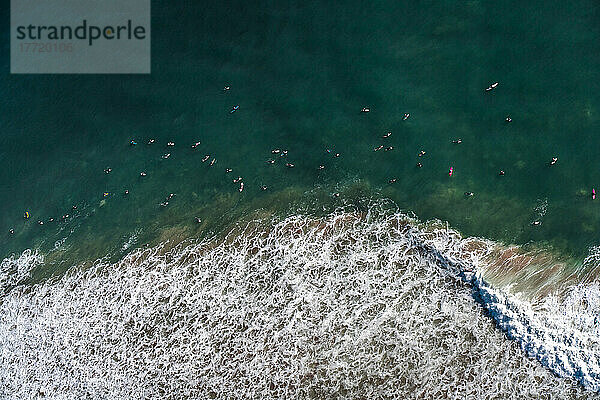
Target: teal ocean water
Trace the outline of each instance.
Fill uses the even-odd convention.
[[[8,75],[9,58],[2,56],[0,131],[0,295],[0,366],[0,396],[10,398],[58,397],[99,398],[392,398],[594,398],[600,387],[600,292],[596,278],[600,264],[600,199],[592,199],[592,189],[600,190],[600,95],[600,6],[593,1],[567,2],[344,2],[213,2],[152,3],[152,75]]]

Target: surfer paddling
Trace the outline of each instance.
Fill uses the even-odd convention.
[[[485,89],[486,92],[492,91],[494,89],[499,85],[499,82],[496,82],[492,84]]]

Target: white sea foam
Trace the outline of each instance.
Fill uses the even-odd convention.
[[[600,391],[600,292],[597,285],[574,287],[565,299],[561,299],[552,295],[546,297],[541,304],[534,305],[495,289],[477,279],[476,285],[486,307],[502,329],[506,331],[509,337],[517,340],[529,355],[536,358],[544,365],[560,376],[574,378],[593,391]]]
[[[538,218],[542,218],[546,215],[548,206],[548,200],[549,199],[546,198],[542,199],[537,199],[537,203],[535,207],[534,208],[534,212]]]
[[[586,268],[592,268],[596,266],[600,265],[600,245],[596,245],[598,246],[593,246],[590,248],[588,252],[588,256],[585,258],[583,263]]]
[[[43,257],[37,252],[27,249],[22,254],[17,257],[14,255],[4,259],[0,263],[0,294],[4,294],[8,290],[21,284],[29,278],[33,269],[43,263]]]
[[[430,399],[537,398],[596,398],[571,380],[557,377],[537,361],[526,356],[516,342],[508,340],[484,311],[485,306],[507,332],[525,346],[527,339],[550,354],[549,342],[565,340],[556,332],[547,337],[546,326],[590,333],[582,341],[566,343],[554,359],[576,364],[581,375],[564,373],[592,386],[595,370],[584,371],[580,352],[562,351],[572,347],[597,354],[595,331],[576,319],[549,322],[555,308],[570,305],[575,313],[580,311],[575,290],[567,300],[551,299],[541,307],[518,303],[515,296],[492,291],[475,271],[490,251],[485,241],[461,238],[455,232],[433,226],[424,227],[400,214],[381,216],[337,213],[321,220],[297,215],[277,223],[257,222],[231,232],[225,239],[183,244],[167,251],[165,246],[135,251],[116,264],[99,264],[85,271],[74,269],[61,279],[7,294],[0,304],[0,396],[4,398],[167,398],[426,398]],[[545,362],[559,374],[556,363]]]
[[[476,292],[476,297],[502,329],[511,338],[517,341],[528,355],[535,358],[559,376],[576,379],[589,389],[595,392],[600,391],[600,287],[597,283],[573,285],[564,294],[561,279],[571,278],[574,274],[566,272],[567,268],[562,265],[545,278],[561,289],[559,294],[551,292],[540,299],[532,302],[530,293],[511,293],[511,289],[518,285],[508,284],[501,288],[495,288],[484,280],[483,276],[490,267],[490,263],[497,269],[497,259],[491,259],[504,251],[509,254],[508,260],[525,259],[528,268],[532,268],[539,257],[546,264],[549,257],[536,254],[520,254],[513,248],[505,248],[492,242],[478,239],[457,240],[455,231],[437,231],[435,240],[430,240],[426,234],[424,243],[432,254],[437,254],[441,264],[459,271],[462,280],[471,284]],[[592,249],[584,262],[586,269],[593,268],[592,262],[597,251]],[[549,267],[543,264],[537,267]],[[545,289],[546,284],[540,286]],[[474,241],[477,245],[471,246]]]
[[[128,250],[138,242],[139,235],[141,234],[142,230],[140,229],[136,229],[127,239],[123,244],[121,248],[121,251],[126,251]]]

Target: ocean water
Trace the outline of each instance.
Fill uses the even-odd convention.
[[[600,190],[599,141],[600,7],[592,1],[558,2],[350,2],[186,3],[152,5],[152,74],[147,76],[8,75],[8,57],[2,60],[0,138],[0,398],[596,398],[600,387],[600,236],[600,199],[592,200],[591,189]]]

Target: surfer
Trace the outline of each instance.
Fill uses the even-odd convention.
[[[410,117],[410,113],[405,113],[403,116],[403,121],[405,121]]]
[[[552,159],[549,164],[551,166],[555,165],[557,163],[558,159],[557,157],[552,157]]]
[[[509,116],[508,115],[505,119],[506,122],[508,123],[512,122],[512,118]]]
[[[231,114],[235,112],[239,109],[239,105],[237,105],[233,107],[230,112]]]
[[[499,83],[497,82],[496,82],[492,84],[485,89],[486,93],[487,92],[491,91],[497,87]]]
[[[392,132],[390,131],[388,132],[381,137],[386,138],[387,138],[391,136],[392,134]]]
[[[370,112],[370,108],[366,107],[364,107],[361,109],[361,113],[366,113]]]
[[[462,139],[458,138],[458,139],[452,141],[453,144],[460,144],[462,143]]]
[[[499,171],[499,176],[504,176],[505,174],[506,173],[502,170]]]

